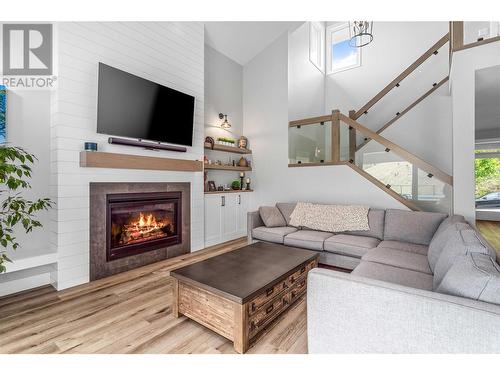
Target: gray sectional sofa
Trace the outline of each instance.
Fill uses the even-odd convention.
[[[279,203],[275,205],[285,220],[283,226],[265,225],[259,211],[248,213],[248,241],[265,241],[320,251],[320,263],[351,269],[351,274],[318,268],[309,273],[307,298],[308,326],[308,347],[310,353],[449,353],[453,352],[500,353],[500,267],[496,261],[496,253],[472,226],[459,215],[449,216],[437,213],[371,209],[368,214],[370,230],[339,233],[322,232],[289,226],[295,203]]]

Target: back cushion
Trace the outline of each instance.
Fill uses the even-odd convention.
[[[385,215],[384,240],[390,240],[414,243],[416,244],[429,245],[432,238],[441,223],[447,216],[446,214],[426,212],[416,212],[393,209],[387,209]]]
[[[378,209],[374,209],[370,208],[368,213],[368,217],[369,225],[370,229],[366,231],[348,231],[344,233],[349,234],[362,236],[373,237],[383,240],[384,234],[384,228],[385,210]]]
[[[435,266],[445,246],[448,241],[452,237],[454,233],[462,229],[466,229],[471,228],[468,223],[462,222],[458,222],[451,224],[449,224],[453,222],[453,216],[444,220],[433,237],[429,246],[428,253],[428,259],[431,270],[434,272]]]
[[[290,225],[290,216],[295,208],[296,204],[297,203],[276,203],[276,207],[278,208],[285,219],[286,221],[286,225]]]
[[[500,304],[500,267],[489,255],[477,253],[470,253],[465,256],[459,256],[448,271],[436,291],[442,293],[469,298],[491,303]]]
[[[259,209],[259,213],[266,227],[282,227],[286,226],[286,222],[283,216],[277,207],[272,207],[260,206]]]
[[[448,271],[456,261],[460,261],[464,257],[471,253],[477,253],[486,255],[494,258],[496,255],[494,250],[484,244],[472,227],[468,226],[468,227],[454,232],[447,242],[438,259],[435,265],[434,273],[433,287],[435,291],[439,286]]]

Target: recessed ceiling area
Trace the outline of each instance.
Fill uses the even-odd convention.
[[[475,130],[477,139],[496,138],[500,138],[500,65],[478,70],[475,74]]]
[[[292,31],[303,23],[303,21],[297,22],[243,22],[205,22],[205,43],[213,48],[241,65],[245,65],[249,61],[268,46],[286,31]]]

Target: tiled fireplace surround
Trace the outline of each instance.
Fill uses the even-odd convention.
[[[165,259],[188,253],[191,245],[190,232],[191,223],[190,210],[190,183],[170,183],[90,183],[90,280],[98,279]],[[138,254],[108,261],[106,257],[106,239],[107,235],[106,216],[107,194],[142,193],[161,193],[163,192],[181,192],[181,222],[182,240],[180,244],[170,246],[142,252]]]

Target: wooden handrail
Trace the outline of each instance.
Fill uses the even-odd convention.
[[[305,125],[309,125],[318,124],[322,122],[329,122],[333,119],[331,115],[324,115],[326,116],[321,116],[304,119],[290,121],[289,123],[289,127],[295,127]]]
[[[354,128],[387,148],[407,161],[415,165],[422,170],[433,175],[440,180],[450,185],[454,184],[452,176],[451,176],[421,159],[403,148],[360,124],[356,121],[340,113],[340,120],[346,124]]]
[[[418,104],[449,80],[449,76],[447,76],[425,93],[407,107],[401,112],[379,129],[376,131],[377,135],[381,133],[398,120],[402,117]],[[363,147],[370,142],[370,138],[356,147],[356,151],[360,150]]]
[[[354,114],[353,119],[356,120],[364,113],[367,111],[383,97],[390,91],[400,83],[400,82],[414,71],[425,61],[444,45],[449,41],[450,34],[448,33],[437,42],[431,47],[408,67],[377,94],[360,109]]]

